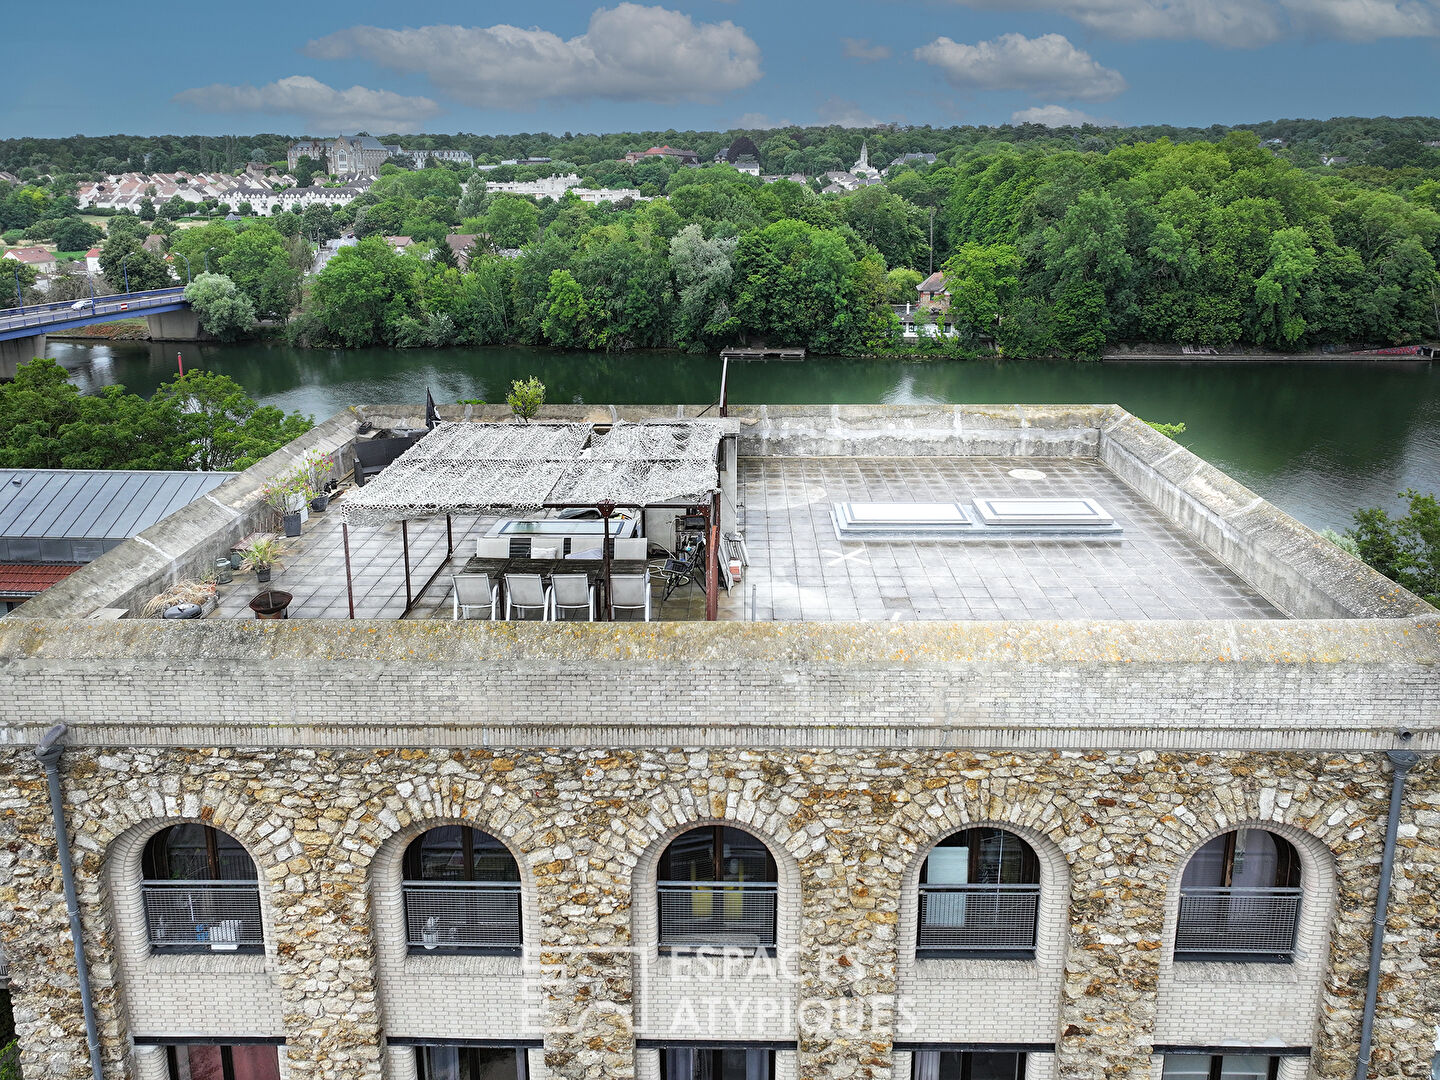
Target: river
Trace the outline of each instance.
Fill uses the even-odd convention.
[[[1424,362],[1205,363],[917,362],[817,358],[806,361],[731,364],[730,397],[733,403],[1117,403],[1145,419],[1186,422],[1182,443],[1291,514],[1315,528],[1347,526],[1359,506],[1400,506],[1396,494],[1405,487],[1440,493],[1440,364]],[[87,393],[117,382],[146,396],[175,372],[177,350],[187,364],[234,376],[260,401],[324,418],[353,403],[422,402],[428,385],[439,404],[467,398],[501,402],[512,379],[539,376],[554,402],[638,404],[711,402],[718,396],[720,362],[713,357],[664,352],[609,354],[514,348],[324,351],[273,345],[154,345],[143,343],[82,344],[56,341],[48,349]]]

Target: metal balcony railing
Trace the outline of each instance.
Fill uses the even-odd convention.
[[[413,950],[495,950],[518,951],[522,943],[521,896],[519,883],[450,881],[404,881],[403,886],[408,946]]]
[[[1230,954],[1288,958],[1294,951],[1301,901],[1301,890],[1297,888],[1250,888],[1186,887],[1181,890],[1175,950],[1177,957],[1200,957]]]
[[[773,948],[776,943],[776,916],[778,887],[775,883],[661,882],[658,888],[659,914],[659,945],[670,948],[711,947]]]
[[[258,887],[254,880],[203,880],[169,881],[147,880],[141,884],[149,941],[152,948],[179,951],[212,951],[217,952],[256,951],[264,947]]]
[[[956,885],[926,884],[919,887],[919,921],[917,948],[918,952],[1028,953],[1035,949],[1040,884],[972,884]]]

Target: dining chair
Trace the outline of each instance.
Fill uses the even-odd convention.
[[[458,620],[469,618],[470,610],[483,610],[488,612],[488,617],[493,621],[497,618],[498,594],[498,587],[489,574],[477,573],[452,575],[453,589],[452,593],[453,609],[453,619]]]
[[[550,593],[550,611],[551,621],[561,621],[563,611],[583,611],[590,622],[595,620],[595,588],[586,574],[570,574],[556,573],[552,578]]]
[[[524,612],[535,610],[540,612],[540,621],[549,621],[549,592],[539,574],[506,574],[505,619],[510,620],[515,618],[513,611],[520,610],[522,621],[525,617]]]

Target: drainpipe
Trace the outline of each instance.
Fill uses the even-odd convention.
[[[1387,826],[1372,938],[1370,961],[1359,1051],[1354,1080],[1367,1080],[1370,1062],[1373,1027],[1378,995],[1378,986],[1399,822],[1406,779],[1410,770],[1420,759],[1416,753],[1404,750],[1386,752],[1394,768]]]
[[[92,1000],[89,973],[83,942],[81,921],[63,805],[59,768],[66,728],[65,724],[58,724],[48,730],[36,748],[35,755],[45,768],[57,841],[63,886],[74,952],[93,1080],[103,1080],[99,1033]]]

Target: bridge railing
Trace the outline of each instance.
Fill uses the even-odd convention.
[[[0,310],[0,331],[31,327],[37,328],[92,314],[113,314],[131,308],[141,310],[181,299],[185,287],[180,287],[140,292],[109,294],[103,297],[94,297],[93,306],[87,296],[85,307],[75,308],[76,300]]]

